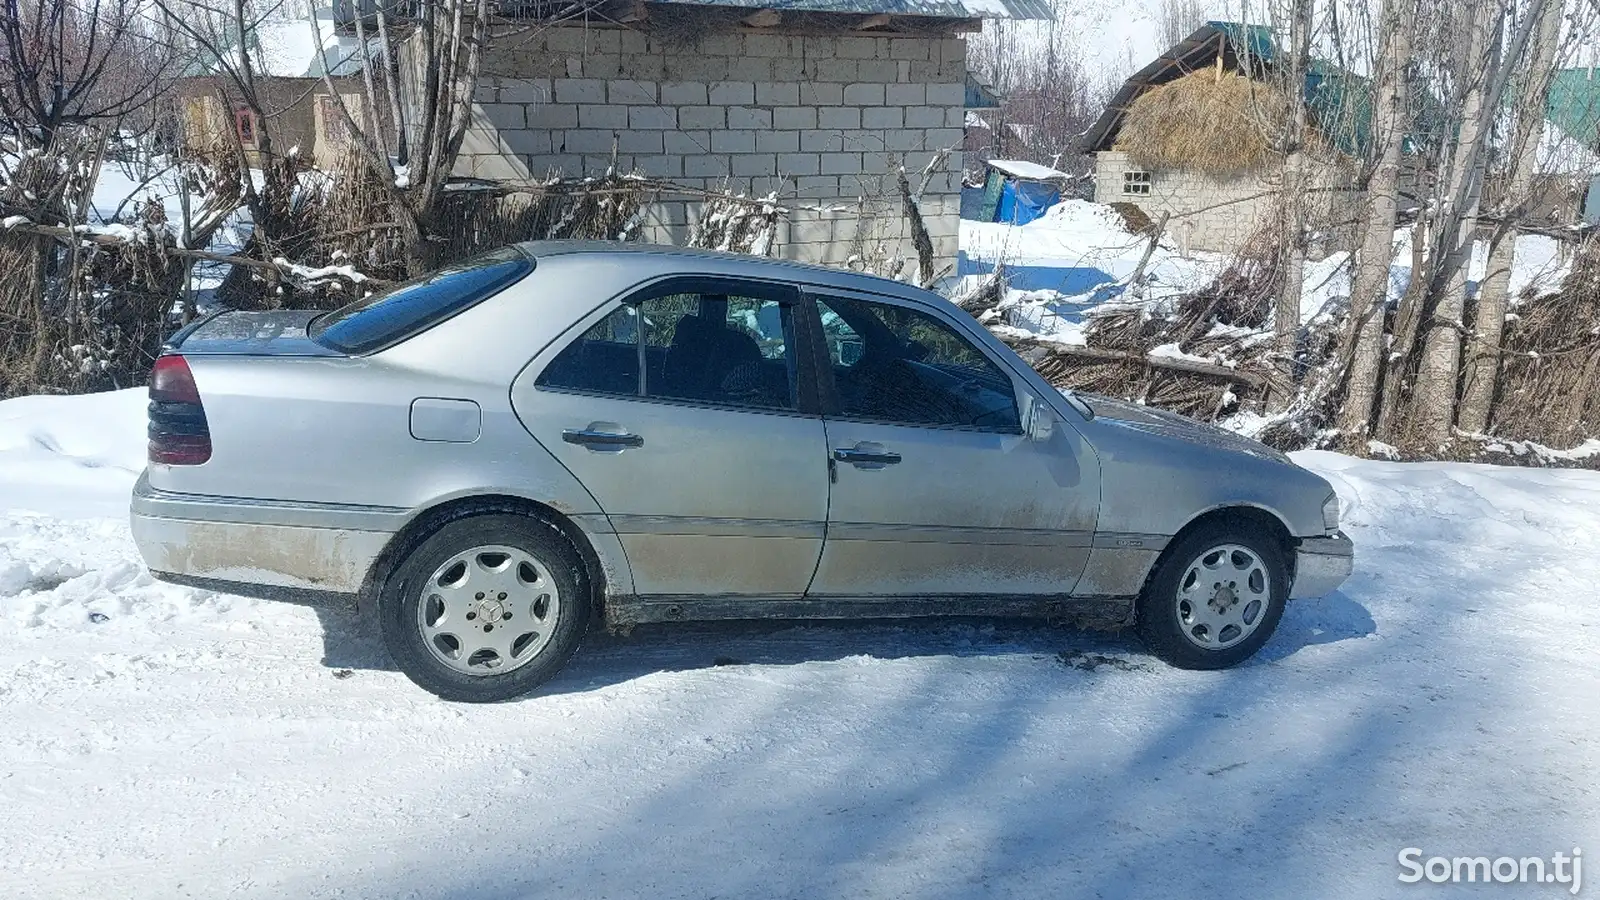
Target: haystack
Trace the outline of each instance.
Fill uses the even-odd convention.
[[[1289,101],[1279,86],[1231,73],[1202,70],[1148,90],[1130,104],[1124,116],[1116,146],[1146,169],[1184,169],[1221,177],[1234,176],[1263,169],[1276,157],[1270,143],[1289,115]]]

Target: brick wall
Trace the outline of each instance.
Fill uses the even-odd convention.
[[[1170,213],[1168,232],[1181,247],[1191,250],[1231,253],[1238,249],[1268,223],[1277,201],[1278,180],[1254,174],[1223,178],[1183,170],[1150,170],[1148,194],[1126,193],[1125,173],[1145,171],[1120,150],[1096,152],[1095,177],[1095,200],[1101,203],[1130,202],[1144,210],[1154,220],[1163,212]],[[1333,170],[1319,170],[1314,174],[1308,223],[1321,237],[1312,248],[1313,255],[1350,247],[1359,198],[1354,192],[1333,190],[1339,174]]]
[[[892,171],[901,163],[916,176],[941,148],[954,148],[948,160],[934,173],[922,202],[923,215],[942,262],[953,263],[957,247],[965,66],[965,46],[961,38],[787,35],[762,32],[718,33],[680,44],[621,28],[552,27],[539,33],[502,39],[487,54],[473,126],[464,143],[458,173],[490,178],[601,175],[610,166],[614,140],[620,169],[661,177],[691,187],[714,189],[726,184],[757,197],[776,191],[790,214],[779,230],[778,255],[815,262],[844,263],[859,233],[896,244],[913,258]],[[644,239],[681,244],[699,211],[699,203],[669,199],[654,206],[642,228]]]

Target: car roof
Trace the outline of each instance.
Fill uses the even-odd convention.
[[[773,278],[880,294],[886,294],[923,300],[942,299],[936,293],[881,276],[821,265],[731,252],[684,248],[671,245],[584,240],[526,241],[516,246],[534,258],[579,254],[613,258],[620,262],[647,256],[659,260],[670,259],[682,266],[684,274],[708,274]]]

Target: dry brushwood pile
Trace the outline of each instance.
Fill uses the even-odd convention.
[[[1515,318],[1508,322],[1497,405],[1490,430],[1493,435],[1555,447],[1570,447],[1600,434],[1600,240],[1592,239],[1575,253],[1573,268],[1558,293],[1534,299],[1525,296],[1515,306]]]
[[[346,154],[326,173],[293,156],[276,157],[249,186],[233,153],[185,159],[186,182],[197,197],[188,246],[203,248],[226,221],[248,210],[250,226],[244,246],[229,252],[179,248],[180,229],[158,197],[142,198],[109,224],[90,223],[93,187],[104,155],[104,141],[87,133],[58,143],[49,153],[15,154],[15,162],[0,170],[0,397],[46,392],[75,392],[141,385],[165,337],[195,314],[191,268],[200,261],[222,274],[213,300],[239,309],[330,308],[406,278],[407,257],[394,195],[357,153]],[[694,247],[769,256],[786,210],[774,197],[751,198],[728,191],[691,190],[660,179],[613,173],[604,177],[507,183],[464,180],[450,187],[428,230],[439,265],[514,242],[551,239],[636,240],[652,204],[660,198],[692,195],[704,208],[686,243]]]
[[[1230,266],[1206,287],[1190,294],[1154,303],[1138,302],[1108,303],[1085,314],[1087,347],[1072,347],[1002,334],[1055,387],[1133,400],[1210,422],[1243,411],[1262,412],[1267,390],[1277,376],[1273,364],[1270,319],[1272,305],[1283,284],[1280,257],[1264,231],[1237,255]],[[1313,330],[1314,339],[1325,340],[1335,329],[1326,324]],[[1278,441],[1298,445],[1295,434],[1283,434]]]
[[[1200,291],[1158,302],[1109,303],[1086,313],[1086,347],[1066,346],[1025,336],[1003,327],[998,333],[1054,386],[1135,401],[1210,422],[1245,413],[1264,417],[1255,437],[1282,450],[1336,446],[1338,435],[1332,430],[1346,359],[1344,314],[1317,318],[1302,330],[1294,356],[1294,384],[1284,384],[1276,363],[1270,320],[1273,300],[1283,285],[1278,258],[1264,232],[1240,252],[1228,269]],[[1574,252],[1572,270],[1559,291],[1537,297],[1530,292],[1519,299],[1508,324],[1497,401],[1488,436],[1459,434],[1450,446],[1424,455],[1385,447],[1400,458],[1446,458],[1525,465],[1595,467],[1600,458],[1551,452],[1546,448],[1571,448],[1600,436],[1600,241],[1592,240]],[[984,318],[1005,291],[997,280],[961,302]],[[1291,398],[1285,410],[1267,417],[1267,393],[1278,389]]]
[[[83,392],[140,383],[165,334],[163,319],[175,296],[184,268],[171,252],[175,245],[160,204],[139,205],[116,229],[91,228],[86,221],[91,186],[103,160],[99,143],[88,141],[63,141],[53,153],[24,154],[0,175],[0,397],[37,392]]]
[[[567,179],[558,177],[521,183],[464,181],[446,192],[446,199],[430,230],[442,265],[483,251],[521,241],[567,239],[627,241],[636,237],[652,203],[661,197],[681,194],[684,189],[667,181],[628,174],[611,174],[599,178]],[[355,153],[344,155],[332,174],[331,183],[340,186],[320,200],[316,226],[321,239],[296,259],[312,267],[352,266],[365,280],[402,280],[405,272],[405,253],[396,219],[404,213],[390,209],[390,194]],[[700,192],[707,207],[689,241],[690,246],[766,255],[771,248],[781,210],[773,202],[726,193]],[[337,302],[345,288],[335,281],[321,300]]]

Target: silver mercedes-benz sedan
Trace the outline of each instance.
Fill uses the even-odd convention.
[[[1044,617],[1111,629],[1132,626],[1155,654],[1182,668],[1224,668],[1249,657],[1269,639],[1288,600],[1331,592],[1350,574],[1353,556],[1330,484],[1263,445],[1171,414],[1057,391],[973,319],[940,297],[887,279],[766,259],[656,247],[556,242],[507,247],[331,312],[222,312],[183,329],[155,364],[150,389],[149,464],[132,497],[132,535],[157,578],[240,593],[351,595],[376,614],[392,657],[417,685],[453,701],[496,701],[523,694],[556,674],[590,630],[664,621],[978,615]]]

